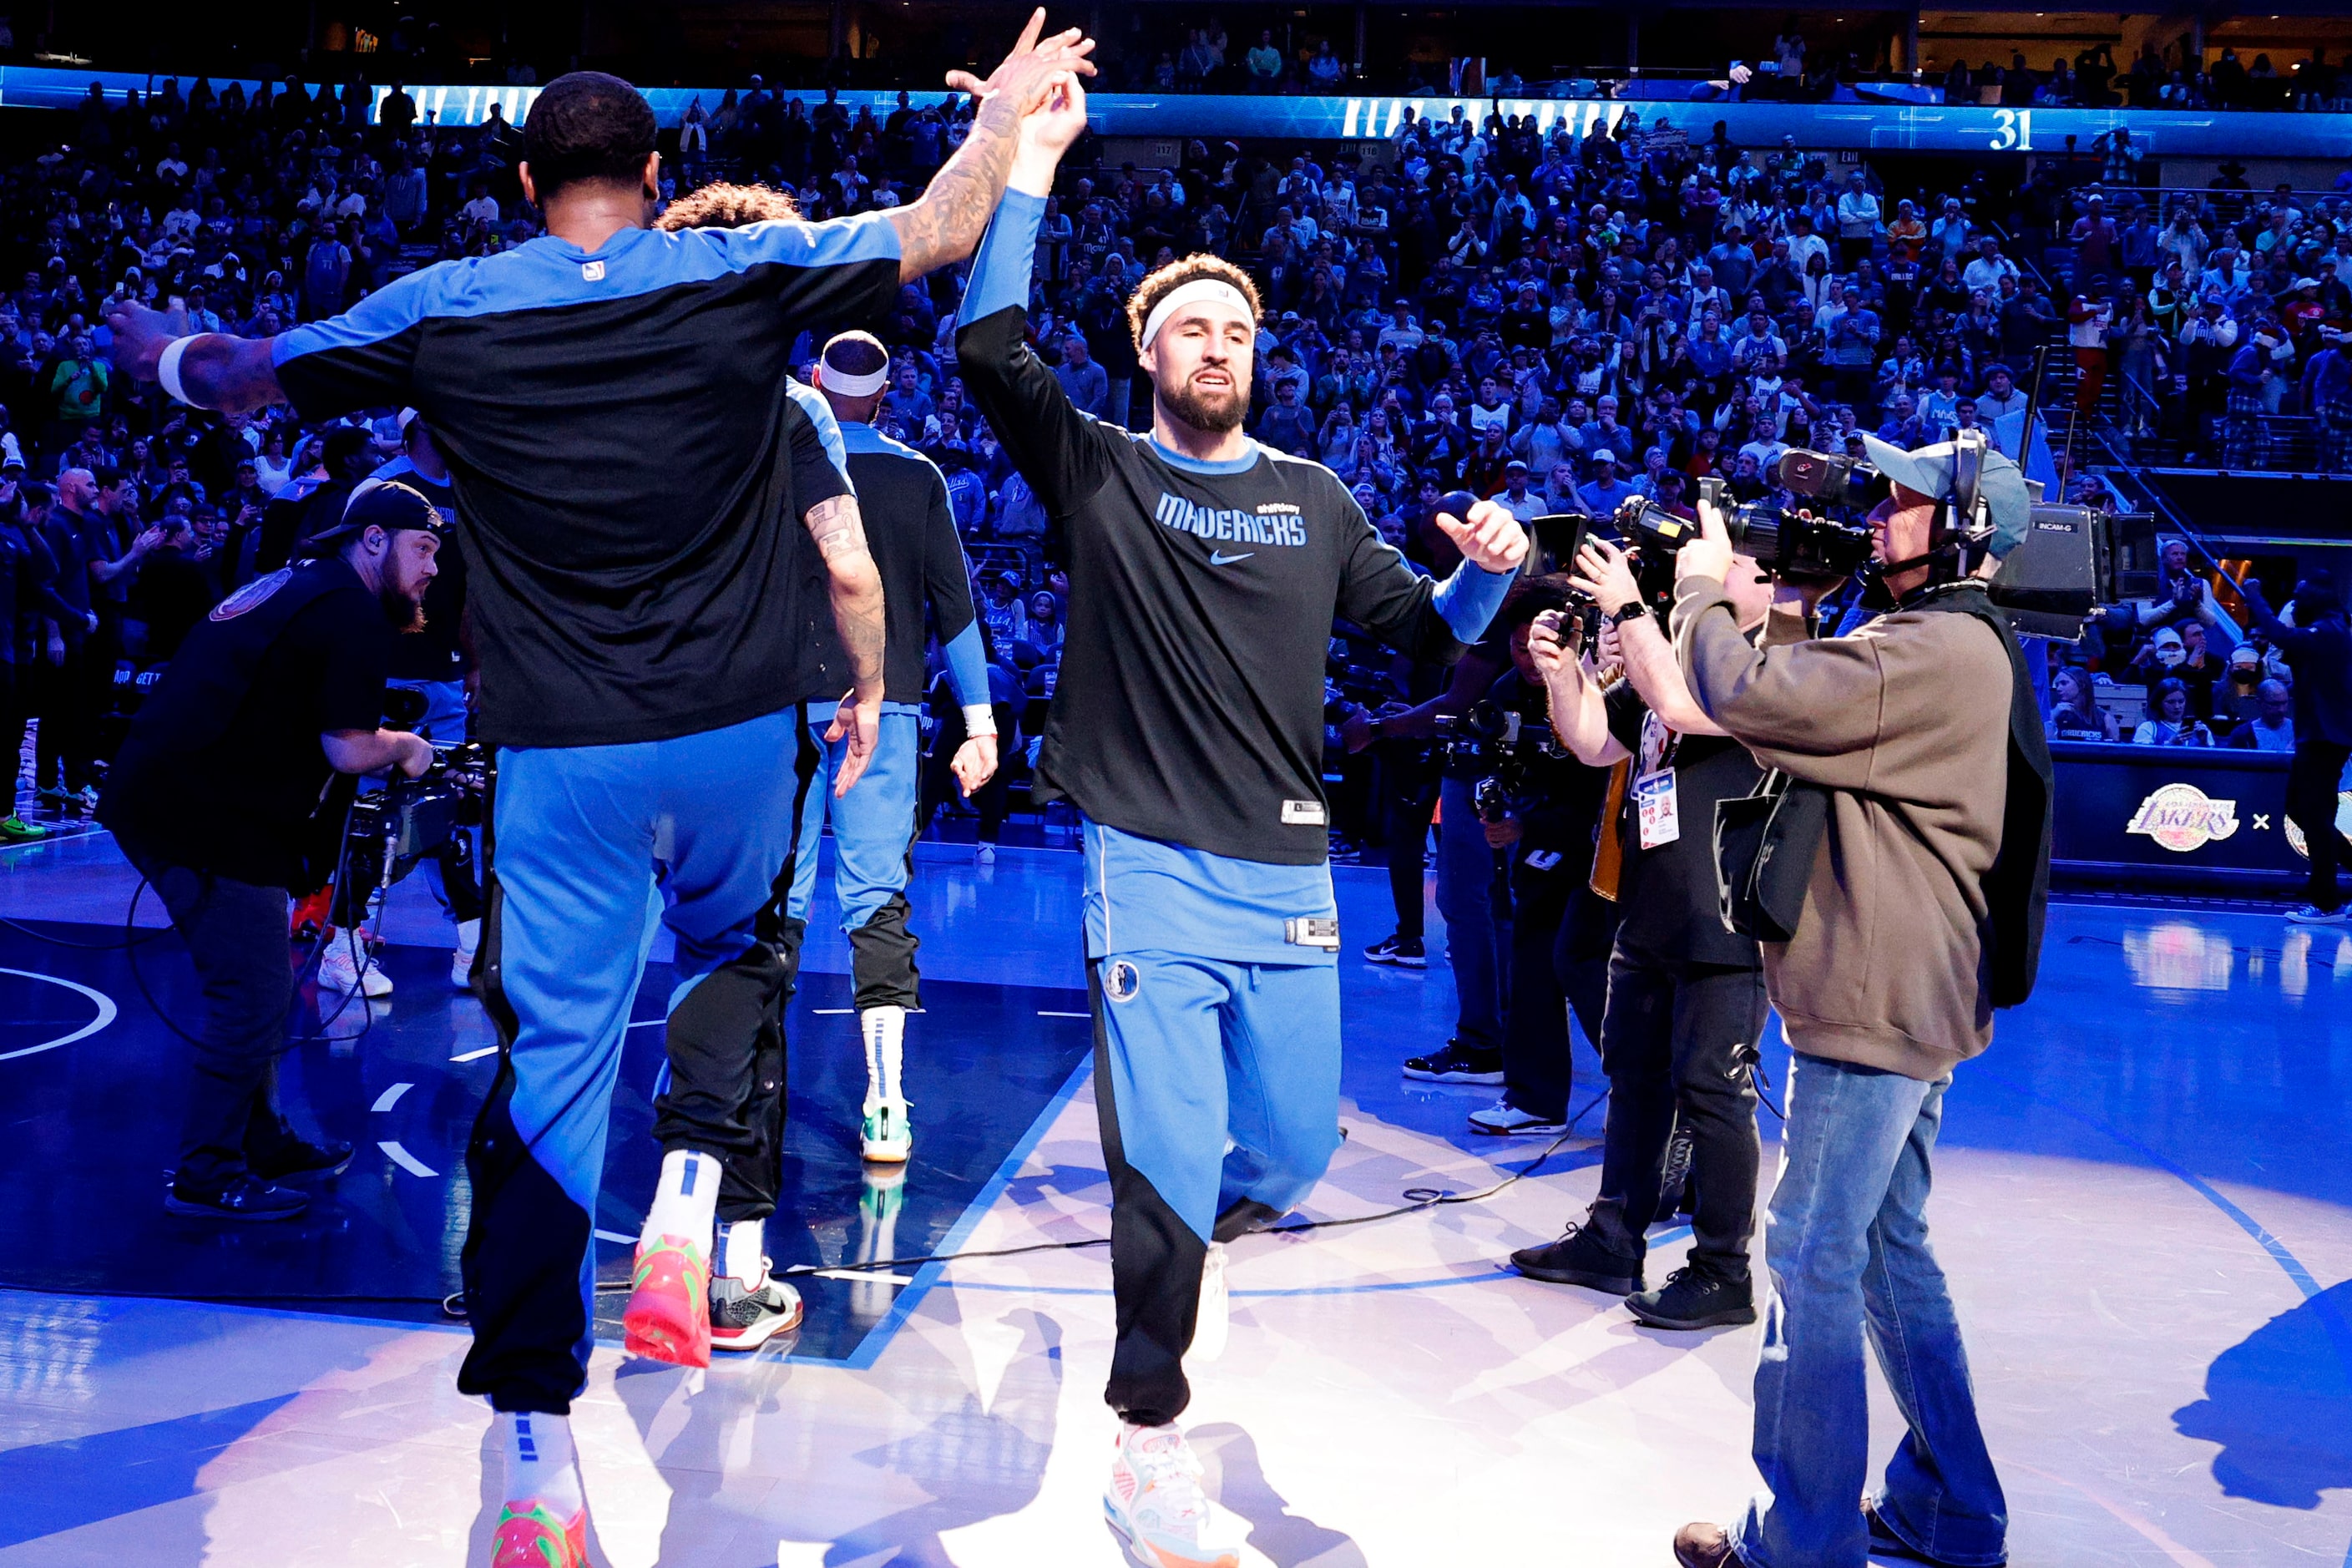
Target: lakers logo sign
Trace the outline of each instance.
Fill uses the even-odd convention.
[[[2193,784],[2177,782],[2161,787],[2144,799],[2127,827],[2129,833],[2147,835],[2167,850],[2181,853],[2195,851],[2209,843],[2228,839],[2238,830],[2235,801],[2212,799]]]

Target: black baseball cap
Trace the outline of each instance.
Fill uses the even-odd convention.
[[[373,525],[391,533],[404,530],[425,531],[445,540],[448,531],[438,510],[422,492],[396,480],[366,479],[354,488],[338,521],[313,533],[304,541],[304,554],[312,557],[324,555]]]

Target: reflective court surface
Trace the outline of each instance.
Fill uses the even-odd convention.
[[[162,1214],[185,1051],[139,987],[183,1022],[193,978],[172,935],[119,952],[132,877],[99,835],[0,854],[0,1564],[485,1563],[497,1482],[487,1409],[453,1391],[465,1331],[440,1319],[466,1221],[464,1133],[496,1062],[479,1006],[446,984],[448,928],[418,879],[397,889],[387,921],[395,992],[366,1023],[356,1003],[287,1058],[284,1095],[299,1126],[355,1142],[360,1154],[302,1222],[218,1228]],[[1959,1304],[2020,1564],[2352,1563],[2352,931],[2290,928],[2273,915],[2128,902],[2055,906],[2040,993],[1958,1076],[1946,1120],[1931,1221]],[[1605,1298],[1517,1279],[1503,1259],[1580,1215],[1597,1181],[1598,1145],[1580,1138],[1495,1196],[1359,1226],[1236,1244],[1233,1338],[1184,1417],[1253,1563],[1329,1565],[1517,1561],[1664,1565],[1677,1524],[1733,1515],[1756,1481],[1747,1453],[1754,1329],[1682,1337],[1641,1329]],[[810,1321],[796,1339],[696,1374],[599,1350],[575,1420],[603,1563],[1114,1564],[1098,1508],[1115,1422],[1100,1401],[1112,1328],[1106,1254],[1097,1247],[801,1280]],[[863,1068],[831,907],[819,908],[793,1024],[791,1203],[770,1230],[777,1260],[818,1265],[1102,1237],[1108,1194],[1087,1088],[1075,856],[1003,849],[992,868],[925,850],[912,892],[929,1008],[907,1031],[918,1157],[900,1183],[867,1180],[855,1155]],[[1475,1194],[1527,1167],[1544,1143],[1474,1136],[1464,1119],[1496,1091],[1409,1084],[1397,1061],[1442,1042],[1452,1017],[1451,976],[1370,967],[1355,952],[1390,930],[1385,875],[1341,868],[1349,1141],[1306,1212],[1328,1218],[1397,1207],[1408,1188]],[[646,1135],[665,980],[656,968],[625,1061],[600,1231],[632,1236],[657,1161]],[[1654,1236],[1653,1279],[1680,1260],[1682,1232]],[[1598,1095],[1599,1068],[1580,1045],[1578,1107]],[[1892,1447],[1896,1416],[1874,1389],[1875,1447]],[[1776,1101],[1787,1058],[1767,1056]]]

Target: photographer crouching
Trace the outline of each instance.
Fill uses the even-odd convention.
[[[1689,690],[1713,722],[1791,782],[1773,856],[1724,868],[1734,895],[1779,860],[1809,868],[1793,926],[1762,945],[1767,986],[1794,1050],[1781,1169],[1766,1230],[1772,1293],[1755,1387],[1753,1456],[1766,1485],[1736,1526],[1686,1525],[1675,1542],[1685,1568],[1861,1568],[1872,1549],[1969,1568],[2005,1562],[2006,1502],[1981,1434],[1957,1316],[1926,1233],[1932,1155],[1954,1067],[1988,1047],[1994,1009],[2024,1001],[2036,972],[2048,877],[2052,769],[2036,702],[2015,637],[1983,584],[2030,527],[2030,493],[2013,464],[1969,440],[1905,452],[1866,437],[1865,450],[1892,489],[1867,516],[1876,574],[1892,610],[1846,638],[1808,639],[1794,610],[1809,610],[1822,590],[1781,588],[1760,647],[1743,636],[1730,590],[1734,550],[1721,513],[1703,506],[1701,537],[1680,551],[1672,629]],[[1888,1465],[1883,1487],[1864,1498],[1869,1451],[1863,1344],[1866,1333],[1910,1428]]]
[[[296,1175],[339,1173],[352,1154],[348,1142],[311,1143],[295,1133],[276,1103],[277,1063],[296,995],[288,961],[289,896],[321,887],[335,868],[350,794],[334,778],[395,769],[413,779],[428,770],[435,752],[420,735],[379,727],[394,634],[418,626],[444,525],[419,492],[398,483],[367,483],[354,490],[338,522],[306,542],[312,558],[255,581],[224,601],[194,628],[133,721],[100,800],[98,817],[159,896],[189,949],[205,997],[177,1166],[165,1205],[173,1213],[249,1221],[289,1218],[309,1205],[308,1194],[275,1184]]]

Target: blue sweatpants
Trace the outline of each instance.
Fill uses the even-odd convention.
[[[1339,974],[1326,947],[1292,945],[1284,935],[1309,920],[1337,927],[1328,868],[1277,866],[1233,859],[1112,830],[1086,822],[1090,994],[1096,1024],[1095,1081],[1100,1134],[1113,1192],[1112,1255],[1117,1336],[1107,1401],[1127,1419],[1146,1426],[1175,1420],[1190,1401],[1181,1361],[1193,1336],[1206,1247],[1268,1224],[1298,1203],[1321,1177],[1339,1144],[1340,1060]]]
[[[833,717],[829,706],[819,704],[809,723],[810,740],[824,755],[819,787],[803,810],[788,906],[792,918],[804,922],[814,899],[823,831],[829,816],[835,837],[835,881],[843,930],[851,943],[856,1005],[860,1010],[885,1005],[919,1008],[918,941],[908,928],[905,890],[910,879],[921,769],[919,710],[886,704],[876,747],[864,773],[845,795],[835,797],[830,789],[847,754],[846,742],[823,740]]]
[[[656,1134],[664,1146],[719,1155],[733,1173],[773,1164],[779,1131],[756,1110],[762,1082],[781,1122],[783,893],[790,881],[795,803],[812,790],[817,768],[799,709],[657,743],[500,750],[493,812],[493,889],[479,973],[506,1050],[467,1151],[473,1205],[462,1263],[474,1342],[459,1375],[461,1392],[488,1394],[498,1409],[564,1413],[583,1384],[593,1332],[593,1230],[613,1090],[629,1015],[658,925],[672,931],[680,982],[669,1001],[668,1041],[673,1086],[658,1101]],[[744,1193],[722,1187],[722,1217],[749,1217]]]

